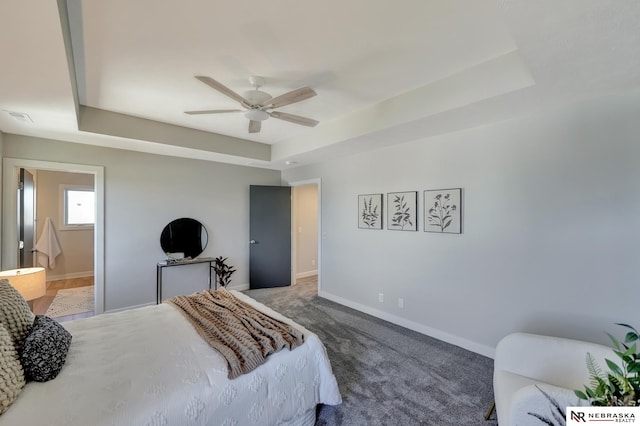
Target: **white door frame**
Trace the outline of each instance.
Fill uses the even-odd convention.
[[[317,209],[318,254],[317,260],[318,280],[318,293],[321,289],[321,258],[322,226],[321,213],[322,209],[321,196],[321,179],[319,178],[301,181],[289,182],[288,185],[292,187],[311,185],[315,184],[317,187]],[[292,284],[296,282],[296,258],[297,256],[296,237],[294,204],[292,203],[291,223],[292,227],[291,237],[292,239],[291,245],[292,249],[291,254],[291,262],[292,266],[291,271],[291,279]]]
[[[94,174],[95,206],[96,221],[94,227],[94,290],[95,314],[104,313],[104,167],[88,165],[10,158],[3,158],[3,167],[2,240],[2,269],[17,269],[18,236],[17,225],[17,193],[18,179],[17,170],[21,168],[90,174]]]

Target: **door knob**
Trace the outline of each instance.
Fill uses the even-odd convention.
[[[250,244],[257,244],[257,241],[255,240],[250,240]]]

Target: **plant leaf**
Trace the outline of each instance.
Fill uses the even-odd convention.
[[[616,338],[612,335],[610,333],[606,332],[607,336],[608,335],[614,346],[619,352],[621,349],[620,343],[617,338]]]
[[[617,364],[612,361],[608,359],[605,359],[607,365],[610,369],[610,370],[619,375],[624,375],[623,371],[622,370]]]
[[[637,341],[640,337],[637,333],[633,332],[628,332],[625,337],[625,342],[629,343]]]
[[[640,363],[633,361],[634,362],[630,362],[627,367],[628,373],[640,373]]]
[[[615,323],[615,324],[632,330],[638,333],[636,329],[632,326],[628,324],[624,323]]]
[[[624,354],[624,356],[630,358],[635,354],[637,350],[637,346],[635,342]]]
[[[580,399],[584,400],[588,400],[588,397],[583,392],[578,390],[574,390],[575,395]]]

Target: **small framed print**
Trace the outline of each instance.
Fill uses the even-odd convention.
[[[461,188],[453,188],[455,189],[427,190],[424,191],[424,231],[426,232],[462,234],[461,211]]]
[[[410,231],[417,231],[417,191],[411,191],[407,192],[393,192],[387,194],[387,229],[391,230]]]
[[[382,229],[383,214],[382,210],[383,206],[383,194],[365,194],[363,195],[358,195],[358,227],[362,229]]]

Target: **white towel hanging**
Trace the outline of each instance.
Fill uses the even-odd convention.
[[[55,259],[62,251],[56,235],[52,219],[47,216],[42,233],[36,245],[36,249],[38,253],[38,263],[42,266],[49,269],[54,269],[56,265]]]

